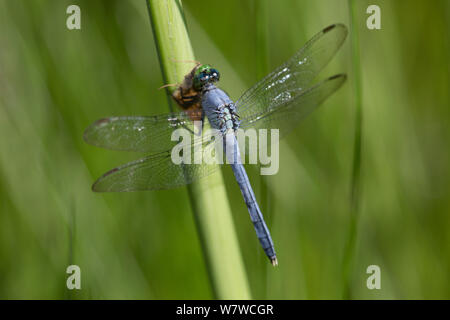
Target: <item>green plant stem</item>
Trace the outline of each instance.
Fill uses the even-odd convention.
[[[215,297],[219,299],[250,299],[251,297],[231,213],[221,172],[219,171],[188,186],[188,191],[194,215]],[[147,0],[148,9],[163,75],[164,81],[168,83],[181,83],[184,77],[193,67],[192,63],[182,62],[188,60],[195,60],[184,18],[181,1],[173,0]],[[169,91],[175,89],[171,87]]]
[[[362,97],[361,74],[359,47],[359,41],[356,6],[356,1],[349,0],[349,4],[351,24],[350,26],[351,34],[351,45],[354,81],[353,80],[355,99],[355,135],[353,157],[352,177],[351,184],[350,222],[349,229],[349,235],[344,253],[343,265],[344,281],[344,286],[343,299],[352,299],[352,278],[351,276],[355,251],[357,235],[357,228],[359,217],[361,189],[361,165],[362,143]]]
[[[268,48],[268,25],[269,15],[268,0],[254,0],[256,25],[256,60],[257,80],[261,79],[268,74],[269,69]],[[259,179],[260,193],[259,202],[262,213],[266,216],[266,222],[272,225],[270,219],[272,211],[272,199],[268,187],[268,181],[267,176],[259,175]],[[264,255],[263,259],[265,279],[264,286],[264,291],[267,298],[268,294],[268,277],[270,265],[266,263],[266,258]]]
[[[268,72],[268,49],[267,45],[268,23],[268,0],[256,0],[255,3],[256,29],[256,58],[257,76],[258,80],[262,79]],[[268,214],[269,210],[269,197],[266,178],[264,175],[260,175],[260,203],[262,212]]]

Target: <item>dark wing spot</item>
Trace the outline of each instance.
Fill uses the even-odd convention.
[[[104,119],[97,120],[95,123],[96,126],[101,126],[109,123],[110,122],[111,122],[110,118],[102,118]]]
[[[100,180],[109,175],[114,173],[115,172],[116,172],[120,169],[117,167],[113,169],[112,169],[104,174],[99,178],[94,183],[92,186],[92,191],[97,192],[101,192],[104,190],[100,190],[97,188],[97,184],[101,181]]]

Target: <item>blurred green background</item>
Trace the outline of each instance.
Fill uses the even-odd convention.
[[[94,194],[90,188],[95,178],[113,167],[143,155],[101,149],[85,144],[82,138],[83,130],[96,119],[114,115],[151,115],[168,111],[166,93],[156,89],[163,84],[145,0],[111,1],[1,0],[0,5],[0,298],[83,299],[135,298],[140,299],[209,299],[213,296],[186,189],[114,194]],[[449,100],[450,76],[450,1],[394,1],[358,1],[356,7],[361,55],[363,127],[361,208],[350,278],[350,297],[361,299],[450,299],[450,151]],[[285,139],[280,149],[280,172],[268,178],[268,197],[261,200],[271,208],[265,213],[279,257],[280,267],[271,267],[259,245],[238,188],[228,167],[223,170],[252,296],[261,299],[338,299],[344,297],[343,257],[349,236],[350,194],[354,136],[355,100],[350,43],[349,38],[331,63],[321,74],[322,78],[342,71],[350,74],[347,83]],[[222,72],[221,86],[235,99],[264,73],[281,64],[323,27],[336,22],[349,23],[348,1],[324,0],[317,1],[297,0],[268,1],[266,11],[260,1],[185,0],[183,4],[193,47],[198,60],[212,64]],[[70,263],[81,266],[81,291],[69,291],[66,287],[66,268]],[[366,9],[371,3],[381,6],[382,30],[366,29]],[[66,7],[77,3],[81,8],[81,30],[66,29]],[[379,265],[381,269],[381,290],[367,290],[368,265]],[[262,196],[258,171],[249,167],[249,174],[258,199]]]

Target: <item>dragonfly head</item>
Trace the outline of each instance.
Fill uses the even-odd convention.
[[[203,87],[207,84],[213,83],[219,81],[220,77],[220,72],[216,69],[211,67],[210,65],[204,64],[205,65],[200,65],[197,69],[194,74],[193,81],[194,89],[198,91],[201,91]]]

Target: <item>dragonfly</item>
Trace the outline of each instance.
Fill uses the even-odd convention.
[[[175,92],[175,99],[181,107],[180,111],[153,116],[125,116],[104,118],[93,123],[84,132],[84,141],[95,146],[116,150],[149,153],[146,157],[125,164],[108,171],[95,181],[91,189],[96,192],[119,192],[170,189],[183,186],[215,172],[221,166],[204,163],[174,163],[171,156],[171,151],[178,142],[171,139],[173,131],[182,128],[191,132],[193,139],[190,139],[192,146],[207,146],[212,140],[198,138],[197,120],[207,117],[208,121],[202,122],[202,129],[213,128],[221,133],[227,157],[247,207],[258,239],[266,255],[274,266],[278,263],[273,241],[240,157],[240,152],[235,133],[237,129],[278,129],[280,138],[284,136],[295,128],[299,122],[319,106],[331,95],[342,86],[346,79],[346,74],[337,74],[316,83],[312,83],[318,74],[334,56],[344,42],[347,35],[347,27],[342,24],[334,24],[325,28],[315,35],[298,51],[288,60],[250,88],[234,103],[225,92],[214,84],[220,79],[220,72],[209,65],[197,65]]]

